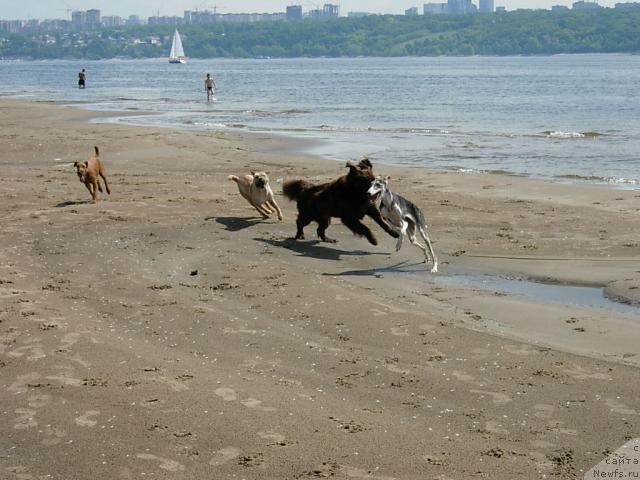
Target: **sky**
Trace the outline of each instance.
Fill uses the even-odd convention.
[[[320,7],[325,3],[340,4],[342,16],[351,11],[364,11],[374,13],[385,13],[402,14],[408,7],[417,6],[421,12],[423,3],[442,2],[447,0],[312,0],[308,1],[282,0],[103,0],[0,0],[0,19],[55,18],[65,18],[67,14],[66,9],[81,10],[96,8],[101,10],[102,15],[117,15],[125,17],[131,14],[139,15],[144,18],[154,15],[159,11],[160,15],[181,16],[185,10],[213,10],[213,6],[217,4],[219,13],[261,12],[284,12],[287,5],[301,4],[304,11]],[[571,5],[573,0],[493,0],[496,6],[506,6],[507,10],[513,10],[519,8],[549,8],[553,5]],[[610,6],[619,1],[632,1],[630,0],[598,0],[599,5]],[[479,0],[472,0],[476,5]]]

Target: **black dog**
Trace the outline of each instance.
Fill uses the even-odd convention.
[[[367,192],[375,178],[373,172],[371,163],[367,158],[355,165],[349,161],[346,165],[349,169],[349,173],[333,181],[315,186],[303,180],[288,180],[283,185],[283,194],[291,200],[296,200],[298,211],[296,239],[304,239],[303,228],[313,221],[318,223],[317,234],[322,241],[334,243],[336,241],[325,236],[325,231],[330,224],[332,217],[336,217],[355,234],[359,236],[365,236],[371,244],[377,245],[377,240],[369,228],[360,221],[365,215],[371,216],[388,234],[396,238],[398,234],[382,217],[378,208],[371,200]]]

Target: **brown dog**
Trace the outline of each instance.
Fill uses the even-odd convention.
[[[266,172],[251,172],[251,175],[247,175],[240,177],[231,174],[227,179],[236,182],[240,193],[264,218],[269,218],[269,214],[276,212],[279,220],[283,219],[281,210],[275,201],[274,196],[269,184],[269,178]]]
[[[371,244],[377,245],[377,240],[369,228],[361,222],[365,215],[370,217],[377,223],[390,235],[396,238],[400,235],[385,221],[376,205],[371,201],[368,191],[374,178],[372,163],[367,159],[363,159],[357,165],[347,161],[348,173],[328,183],[314,185],[304,180],[288,180],[283,183],[283,192],[286,197],[297,202],[298,213],[296,239],[304,239],[303,228],[313,221],[317,222],[318,226],[317,231],[318,236],[322,241],[335,243],[334,239],[326,237],[325,231],[331,223],[331,218],[336,217],[355,234],[359,236],[365,236]]]
[[[97,146],[94,146],[95,152],[95,156],[84,162],[75,162],[74,165],[79,179],[87,188],[92,198],[91,203],[97,203],[97,191],[103,192],[100,182],[99,177],[102,177],[107,194],[110,194],[110,189],[107,180],[105,170],[99,158],[99,150]]]

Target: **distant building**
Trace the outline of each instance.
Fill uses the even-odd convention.
[[[23,27],[25,22],[22,20],[0,20],[0,29],[10,33],[16,33],[20,31]]]
[[[286,7],[286,20],[289,21],[293,21],[302,20],[303,16],[302,10],[302,6],[300,5],[292,5]]]
[[[477,7],[469,0],[447,0],[447,13],[452,14],[460,14],[473,13],[477,11]]]
[[[136,15],[130,15],[127,20],[126,23],[128,25],[133,25],[131,26],[140,25],[142,24],[140,17]]]
[[[498,13],[502,13],[506,12],[506,7],[504,6],[499,6],[495,7],[495,12]]]
[[[640,2],[629,2],[627,3],[616,3],[615,6],[616,9],[625,9],[640,8]]]
[[[425,15],[438,14],[459,14],[474,13],[478,11],[477,6],[470,1],[472,0],[447,0],[447,3],[428,3],[423,5],[423,11]],[[493,8],[493,0],[483,0],[486,1],[490,1],[491,5],[491,12]]]
[[[86,23],[87,27],[92,28],[96,28],[100,26],[101,22],[101,11],[97,9],[91,9],[86,11]]]
[[[596,2],[590,2],[582,0],[578,0],[580,1],[574,2],[571,7],[575,10],[597,9],[601,8],[601,6]]]
[[[340,13],[340,9],[339,5],[329,4],[324,4],[323,8],[323,12],[326,17],[339,17]]]
[[[58,30],[69,29],[71,26],[71,22],[67,20],[57,19],[44,19],[40,24],[40,28],[44,30]]]
[[[362,18],[371,15],[371,13],[369,12],[356,11],[354,12],[349,12],[347,13],[347,17],[354,18]]]
[[[308,12],[308,17],[315,19],[324,19],[335,18],[339,17],[339,5],[325,4],[322,9],[313,9]]]
[[[427,3],[423,5],[423,14],[425,15],[444,14],[448,13],[448,7],[447,3]]]
[[[568,6],[564,5],[555,5],[551,7],[552,12],[553,11],[564,11],[569,10]]]
[[[418,8],[416,7],[412,7],[406,10],[405,11],[405,16],[414,16],[418,15]]]
[[[479,12],[488,13],[493,13],[494,11],[494,0],[479,0],[479,9],[478,7]]]
[[[111,27],[115,27],[124,25],[124,21],[121,17],[117,16],[103,16],[101,20],[102,26],[107,28]]]
[[[86,12],[84,11],[73,11],[72,14],[72,18],[71,22],[73,27],[76,28],[81,28],[85,26],[86,24]]]
[[[148,25],[179,25],[183,24],[183,18],[175,16],[156,16],[152,17],[149,17],[147,21]]]

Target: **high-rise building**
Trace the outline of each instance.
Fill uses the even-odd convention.
[[[86,12],[84,11],[73,11],[72,14],[72,26],[76,28],[81,28],[85,26],[86,22]]]
[[[448,13],[448,7],[447,3],[427,3],[423,5],[423,14],[425,15],[444,14]]]
[[[587,1],[582,0],[575,2],[572,4],[573,8],[578,10],[585,9],[598,9],[602,7],[596,2],[591,2]]]
[[[340,8],[339,5],[329,4],[324,4],[323,9],[323,16],[328,17],[339,17],[339,12]]]
[[[91,9],[86,11],[86,25],[90,28],[95,28],[100,26],[101,22],[101,11],[97,9]]]
[[[291,5],[286,7],[286,20],[288,21],[292,21],[301,20],[303,17],[302,10],[302,6],[300,5]]]
[[[103,16],[101,19],[101,23],[103,27],[115,27],[120,26],[124,24],[124,22],[122,18],[118,16]]]
[[[128,25],[139,25],[141,24],[141,20],[139,16],[135,15],[130,15],[127,20],[126,23]]]
[[[405,16],[413,16],[418,15],[418,8],[416,7],[410,7],[410,8],[405,10]]]
[[[447,5],[447,13],[452,14],[460,14],[473,13],[477,11],[477,7],[469,0],[448,0]]]
[[[479,0],[479,9],[478,7],[479,12],[480,12],[489,13],[487,12],[493,13],[494,11],[494,0]]]

